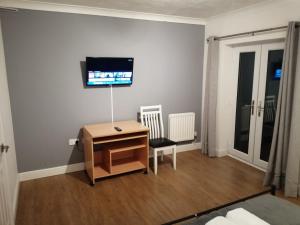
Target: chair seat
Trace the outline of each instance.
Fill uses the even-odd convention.
[[[166,138],[158,138],[156,139],[150,139],[149,141],[149,145],[153,148],[157,148],[169,146],[176,145],[176,142],[170,140]]]

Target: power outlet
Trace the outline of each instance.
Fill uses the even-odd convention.
[[[80,140],[76,139],[69,139],[69,145],[72,146],[76,145],[76,143]]]

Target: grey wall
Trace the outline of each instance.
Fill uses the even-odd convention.
[[[74,149],[68,145],[68,139],[77,137],[81,127],[86,124],[110,121],[110,88],[104,88],[84,89],[82,79],[82,74],[80,62],[85,60],[85,56],[120,57],[135,57],[133,86],[114,89],[115,113],[115,120],[136,119],[136,114],[140,105],[162,104],[165,124],[169,113],[175,113],[192,111],[196,112],[196,129],[200,135],[203,52],[204,40],[204,26],[105,17],[37,11],[22,10],[18,12],[6,12],[1,14],[8,78],[16,143],[18,166],[20,172],[52,167],[73,163],[81,162],[83,158],[82,150]]]

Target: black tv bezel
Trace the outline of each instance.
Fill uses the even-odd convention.
[[[86,61],[85,61],[86,63],[88,58],[97,59],[132,59],[133,61],[132,70],[131,83],[129,84],[103,84],[89,85],[88,82],[88,70],[86,65],[85,74],[85,86],[89,88],[104,87],[108,87],[112,86],[117,87],[131,86],[133,84],[134,66],[134,57],[86,57]]]

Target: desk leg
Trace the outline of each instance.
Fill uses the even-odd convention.
[[[95,184],[95,180],[91,180],[90,182],[90,186],[92,186],[92,188]]]

